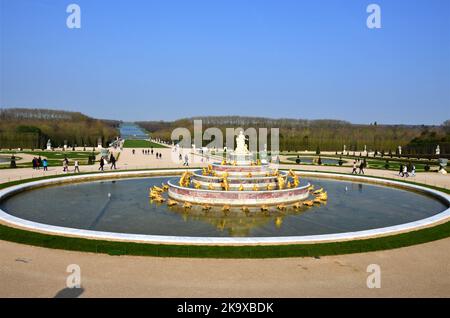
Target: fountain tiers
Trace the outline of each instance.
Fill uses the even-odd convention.
[[[249,155],[242,161],[233,161],[233,164],[227,163],[223,164],[215,163],[210,166],[211,170],[211,175],[203,175],[201,171],[195,171],[192,175],[191,182],[198,185],[199,188],[187,187],[178,185],[175,181],[168,181],[169,189],[168,194],[170,198],[179,201],[189,202],[195,204],[221,205],[240,206],[254,206],[284,204],[292,203],[307,199],[309,195],[308,188],[310,184],[290,188],[278,189],[278,177],[272,173],[277,170],[272,170],[268,164],[255,165],[253,161],[246,161],[251,156]],[[228,191],[224,190],[221,184],[226,174],[229,187]],[[286,173],[280,173],[282,176],[286,177]],[[242,185],[242,191],[238,190]],[[266,190],[269,185],[270,190]]]

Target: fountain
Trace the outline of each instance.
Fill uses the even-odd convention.
[[[269,163],[263,162],[247,149],[245,137],[241,131],[236,140],[236,150],[227,153],[227,157],[221,162],[215,162],[202,170],[194,171],[185,171],[177,181],[170,180],[167,185],[169,204],[174,205],[183,203],[185,207],[190,207],[194,204],[202,205],[206,208],[217,205],[226,209],[232,206],[240,206],[245,211],[250,207],[259,207],[263,210],[270,205],[276,205],[280,209],[285,208],[284,204],[301,205],[301,200],[306,205],[315,203],[312,201],[304,201],[309,197],[312,186],[307,182],[300,182],[299,178],[293,171],[285,172],[280,171]],[[153,187],[150,191],[150,196],[158,202],[165,200],[161,195],[163,189]],[[326,200],[326,192],[316,193],[316,204]]]

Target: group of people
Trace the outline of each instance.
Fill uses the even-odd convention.
[[[153,148],[150,149],[142,149],[142,154],[147,155],[151,154],[152,156],[154,152]]]
[[[40,155],[38,158],[34,157],[32,161],[32,163],[33,169],[38,170],[40,170],[41,167],[43,167],[43,170],[46,171],[48,170],[48,164],[47,159],[41,159]]]
[[[69,172],[69,161],[67,157],[65,157],[63,161],[63,172]],[[80,161],[76,160],[74,162],[74,173],[76,173],[76,172],[80,173],[79,164],[79,162]]]
[[[415,164],[409,163],[406,165],[400,164],[399,171],[399,176],[404,177],[409,177],[411,173],[411,176],[415,176],[416,169],[414,165]]]
[[[364,159],[362,160],[355,160],[353,163],[352,175],[353,174],[364,174],[364,168],[366,168],[367,164],[366,160]],[[359,171],[356,170],[359,168]]]
[[[142,154],[145,155],[153,155],[154,153],[154,149],[152,148],[150,149],[142,149]],[[155,154],[156,159],[160,159],[162,158],[162,154],[157,152]],[[136,151],[135,149],[132,149],[132,154],[135,155]]]
[[[116,164],[117,159],[115,158],[113,154],[111,154],[109,160],[109,162],[111,165],[110,169],[113,170],[117,169]],[[108,164],[107,159],[102,157],[101,157],[99,161],[99,165],[100,165],[98,170],[103,171],[104,171],[104,166]]]

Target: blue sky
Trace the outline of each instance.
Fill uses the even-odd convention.
[[[161,0],[155,1],[139,0],[0,0],[0,50],[1,58],[0,107],[41,107],[79,111],[95,117],[128,120],[170,120],[188,116],[209,115],[242,115],[315,119],[320,118],[342,119],[357,123],[439,124],[450,117],[450,0],[412,0],[378,1],[346,0],[295,1],[279,0]],[[366,27],[366,7],[371,3],[380,4],[382,28],[374,31]],[[66,24],[66,6],[76,2],[81,8],[81,29],[67,29]]]

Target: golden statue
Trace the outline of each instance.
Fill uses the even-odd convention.
[[[243,185],[242,184],[240,185],[238,190],[241,191],[245,190],[244,189]]]
[[[285,185],[285,178],[284,180],[283,176],[279,175],[277,178],[278,183],[278,187],[280,190],[284,189]]]
[[[225,178],[227,177],[223,178],[222,184],[221,184],[224,190],[227,191],[229,190],[229,186],[227,178]]]
[[[299,178],[296,174],[294,174],[293,179],[293,181],[294,187],[298,187],[299,183],[300,183]]]
[[[182,175],[179,181],[179,185],[183,187],[188,187],[190,183],[190,177],[191,173],[187,171],[185,171]]]
[[[170,199],[167,201],[167,205],[170,206],[174,206],[178,204],[178,202],[174,200]]]

